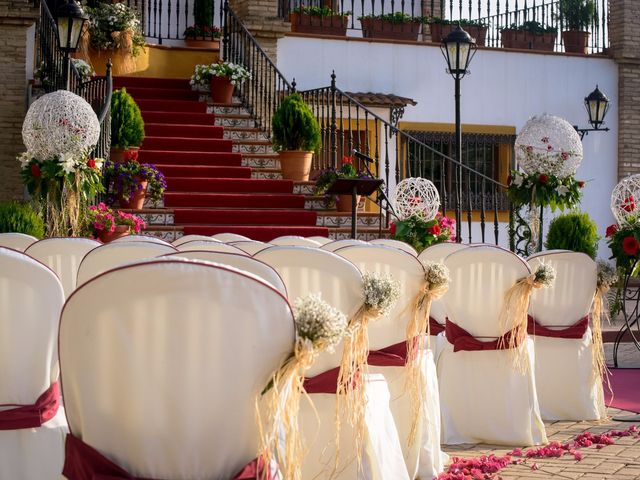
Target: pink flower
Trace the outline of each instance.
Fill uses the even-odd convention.
[[[566,161],[569,158],[569,154],[566,152],[562,152],[561,154],[561,158]]]
[[[530,145],[526,147],[527,152],[532,152],[533,150],[533,146]]]
[[[575,460],[577,461],[581,461],[583,458],[583,454],[580,452],[575,452],[573,455]]]
[[[549,137],[545,137],[547,136],[544,137],[540,140],[544,143],[548,143],[549,141]]]
[[[548,146],[547,144],[547,149],[548,151],[552,151],[553,150],[553,146],[549,144]]]
[[[539,470],[539,465],[538,467],[537,463],[533,463],[531,466],[531,470]]]
[[[519,457],[521,457],[523,453],[521,448],[514,448],[508,455]]]

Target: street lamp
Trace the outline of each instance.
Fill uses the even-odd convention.
[[[70,87],[70,65],[69,54],[77,51],[79,42],[84,25],[88,18],[78,3],[73,0],[69,0],[66,4],[61,5],[56,12],[56,17],[58,40],[58,46],[64,53],[64,74],[67,91]]]
[[[458,242],[462,242],[461,235],[462,178],[463,174],[462,167],[462,139],[460,105],[460,80],[469,72],[468,67],[476,51],[476,45],[475,41],[467,32],[462,29],[459,23],[442,41],[441,50],[447,62],[448,71],[454,79],[455,83],[455,132],[456,160],[458,164],[456,177],[457,193],[456,226],[456,237]]]
[[[596,88],[584,99],[585,107],[588,113],[589,123],[593,128],[583,129],[573,126],[580,135],[581,139],[591,131],[609,131],[609,128],[601,128],[604,122],[604,118],[609,108],[610,104],[608,99],[599,89],[596,84]]]

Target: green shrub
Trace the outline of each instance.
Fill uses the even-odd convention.
[[[214,20],[214,2],[210,0],[195,0],[194,5],[194,21],[195,25],[201,27],[205,26],[212,27]]]
[[[545,247],[550,250],[555,249],[562,249],[585,253],[595,260],[599,237],[597,233],[597,226],[587,213],[581,212],[573,212],[568,214],[560,215],[551,221],[548,232]]]
[[[321,144],[320,127],[312,111],[303,100],[300,95],[296,93],[289,96],[284,99],[272,118],[272,140],[275,151],[301,150],[306,151],[316,151]]]
[[[145,136],[144,127],[144,122],[139,108],[132,96],[127,93],[125,88],[113,92],[111,104],[111,144],[113,148],[119,148],[126,149],[140,146]]]
[[[0,233],[7,233],[11,232],[20,233],[31,235],[39,239],[43,237],[45,232],[44,223],[42,219],[33,209],[29,204],[12,201],[13,202],[0,202]]]
[[[593,0],[564,0],[559,3],[558,14],[554,14],[554,17],[563,25],[566,30],[572,30],[583,31],[587,30],[595,18],[595,6]]]

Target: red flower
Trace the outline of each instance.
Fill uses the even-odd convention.
[[[441,233],[441,229],[440,225],[436,223],[431,227],[430,227],[427,229],[428,233],[435,236],[439,236]]]
[[[342,160],[342,164],[353,164],[353,158],[350,156],[343,156]]]
[[[549,137],[544,137],[540,140],[544,143],[548,143],[549,141]]]
[[[640,250],[640,242],[633,236],[628,236],[623,239],[622,246],[623,250],[627,255],[632,256],[637,255]]]
[[[585,184],[585,182],[583,181],[578,181],[577,183],[579,188],[584,188]]]
[[[138,161],[138,150],[126,150],[123,155],[125,160],[128,161]]]
[[[390,232],[393,235],[397,234],[396,233],[397,227],[395,222],[391,222],[389,226]]]
[[[545,174],[541,174],[538,179],[540,183],[544,185],[545,184],[549,181],[549,177]]]
[[[611,237],[616,234],[618,230],[618,226],[617,224],[613,224],[609,226],[608,226],[606,230],[606,236],[607,238]]]
[[[31,167],[31,172],[34,177],[40,177],[41,175],[41,171],[38,165],[36,164],[32,164]]]
[[[635,200],[634,198],[631,194],[630,196],[626,198],[621,206],[624,211],[630,212],[634,211],[636,207],[635,204]]]
[[[87,162],[87,166],[90,168],[94,168],[96,167],[96,163],[94,159],[93,158],[89,158]]]

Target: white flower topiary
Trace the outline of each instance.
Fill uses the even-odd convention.
[[[40,97],[30,106],[23,123],[22,136],[28,155],[41,161],[57,159],[62,162],[70,156],[75,157],[93,148],[97,143],[100,133],[100,125],[97,117],[90,104],[80,97],[66,90],[59,90]]]
[[[403,220],[412,216],[417,216],[427,221],[431,220],[435,218],[440,206],[440,199],[438,191],[434,184],[429,180],[422,178],[406,178],[397,185],[395,193],[395,209],[399,219]]]
[[[640,198],[640,174],[635,174],[622,179],[614,188],[611,195],[611,211],[619,224],[627,223],[627,219],[630,217],[638,218],[638,210],[637,203]]]
[[[520,168],[527,174],[540,174],[553,175],[560,178],[566,178],[574,175],[583,158],[583,149],[580,137],[572,125],[565,120],[555,116],[545,114],[539,116],[535,116],[528,120],[516,138],[515,145],[516,159]]]

